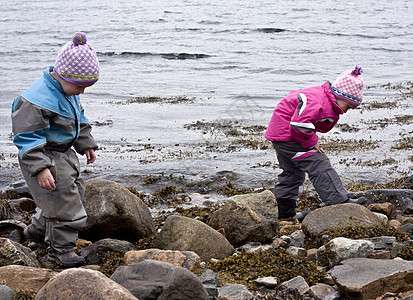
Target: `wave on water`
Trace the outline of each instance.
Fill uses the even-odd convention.
[[[363,34],[354,34],[350,33],[334,32],[335,33],[328,31],[316,31],[298,30],[300,31],[296,31],[296,33],[301,34],[315,34],[320,35],[335,36],[342,37],[340,36],[347,37],[354,37],[370,39],[387,39],[390,37],[386,36],[369,35]]]
[[[267,33],[278,33],[287,31],[286,29],[278,28],[258,28],[257,31]]]
[[[410,51],[411,53],[411,50],[405,50],[407,49],[400,50],[402,49],[397,49],[381,47],[371,47],[370,50],[378,51],[391,52],[403,52]]]
[[[113,56],[134,57],[142,57],[155,56],[161,57],[165,59],[172,60],[198,59],[200,59],[210,57],[210,55],[199,53],[162,53],[140,52],[131,52],[127,51],[123,52],[115,52],[111,51],[113,52],[98,52],[99,55],[106,56]]]

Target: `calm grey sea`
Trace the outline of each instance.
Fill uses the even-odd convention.
[[[277,102],[291,90],[321,84],[326,80],[334,80],[340,73],[356,64],[363,65],[366,85],[372,87],[365,91],[365,102],[380,101],[388,96],[387,91],[374,87],[389,83],[395,84],[413,79],[413,2],[408,0],[322,1],[293,0],[287,1],[208,0],[96,1],[1,1],[0,29],[0,190],[21,179],[14,148],[10,136],[10,108],[12,100],[42,74],[46,67],[53,64],[57,53],[76,31],[84,31],[97,52],[101,65],[100,81],[81,97],[89,119],[97,125],[93,131],[101,148],[94,166],[84,166],[87,170],[86,177],[104,177],[131,186],[139,186],[139,176],[158,174],[181,176],[195,185],[227,172],[242,179],[241,183],[259,187],[273,178],[278,171],[273,151],[244,149],[236,151],[208,151],[205,145],[213,143],[224,145],[227,137],[212,129],[206,133],[201,130],[188,130],[188,124],[215,122],[240,122],[249,126],[266,125]],[[401,132],[411,132],[411,128],[388,127],[378,133],[360,130],[356,133],[332,133],[344,138],[353,139],[362,137],[390,142]],[[355,112],[343,118],[343,122],[360,127],[360,119],[377,118],[377,113],[391,116],[413,112],[407,103],[402,108],[368,113]],[[384,180],[378,172],[351,166],[345,168],[337,163],[343,158],[338,154],[331,159],[340,169],[342,176],[368,178],[374,174]],[[139,103],[128,99],[148,96],[169,97],[184,96],[194,101],[186,103]],[[368,154],[364,159],[382,159],[389,156],[387,147]],[[353,159],[362,159],[357,153],[352,153]]]

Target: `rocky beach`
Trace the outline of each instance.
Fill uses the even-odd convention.
[[[0,85],[0,300],[56,299],[75,300],[103,299],[246,300],[360,300],[413,300],[413,139],[412,24],[413,3],[407,0],[338,2],[334,1],[192,1],[68,1],[44,0],[3,3],[1,16]],[[22,178],[11,131],[10,109],[13,99],[31,85],[54,60],[58,51],[77,30],[84,31],[97,51],[101,69],[100,81],[80,97],[99,147],[96,162],[90,165],[80,156],[82,175],[86,181],[85,208],[89,218],[76,243],[76,252],[85,259],[86,265],[78,268],[62,269],[47,259],[47,252],[43,245],[28,241],[23,234],[37,206]],[[363,104],[342,116],[332,131],[320,135],[320,142],[349,192],[368,200],[364,205],[344,204],[324,206],[308,178],[300,189],[297,211],[311,211],[301,223],[293,219],[278,219],[277,203],[272,191],[280,170],[272,145],[263,136],[276,104],[290,91],[333,81],[341,72],[356,64],[363,66],[365,83]]]
[[[23,232],[36,205],[27,193],[9,190],[1,194],[0,250],[0,294],[3,299],[100,299],[217,299],[221,300],[262,299],[376,299],[380,300],[411,299],[413,295],[413,242],[413,177],[406,177],[384,185],[366,186],[362,191],[354,192],[355,197],[366,196],[366,205],[350,204],[323,206],[314,193],[307,192],[300,195],[299,208],[312,210],[301,224],[295,220],[278,220],[276,200],[271,191],[266,189],[247,191],[235,188],[225,190],[228,199],[214,203],[207,200],[200,206],[191,206],[189,197],[182,191],[167,189],[151,196],[141,195],[135,190],[105,179],[89,179],[86,183],[85,207],[89,217],[77,243],[76,251],[85,258],[86,266],[64,270],[48,260],[45,250],[35,243],[25,240]],[[149,209],[154,206],[165,207],[152,213]]]
[[[271,177],[258,187],[255,180],[247,183],[248,173],[241,174],[228,170],[194,180],[188,160],[211,153],[218,153],[230,157],[245,149],[257,155],[271,151],[270,144],[263,137],[265,126],[238,120],[198,121],[183,125],[186,130],[199,132],[214,139],[205,139],[204,148],[198,147],[197,152],[182,154],[179,159],[189,174],[146,173],[132,176],[125,174],[128,180],[115,181],[108,169],[102,178],[88,167],[83,173],[87,183],[85,205],[89,221],[80,234],[76,251],[85,258],[86,266],[64,270],[47,260],[46,250],[24,239],[23,230],[28,224],[36,206],[25,184],[19,181],[1,192],[0,295],[5,299],[150,299],[216,299],[220,300],[299,299],[317,300],[350,299],[405,300],[413,298],[413,242],[413,187],[411,147],[411,118],[412,82],[404,83],[371,88],[385,90],[390,96],[366,103],[356,112],[360,117],[359,122],[348,124],[344,119],[329,137],[322,136],[321,141],[346,184],[346,188],[357,197],[367,197],[366,205],[348,204],[324,206],[308,180],[300,191],[298,209],[311,211],[302,223],[292,220],[278,220],[276,200],[271,191],[274,181]],[[265,161],[261,158],[259,163],[250,165],[250,170],[265,169],[277,174],[279,170],[275,161]],[[187,104],[188,99],[155,98],[138,100],[172,105]],[[138,147],[154,160],[163,159],[156,146],[147,143]],[[119,147],[113,151],[119,156],[132,151],[136,145],[125,143],[126,151]],[[389,127],[399,128],[397,134],[388,132]],[[346,171],[362,175],[348,178]],[[103,122],[94,126],[103,127],[111,125]],[[373,114],[377,117],[373,120],[366,117]],[[384,111],[392,116],[385,118]],[[112,151],[105,147],[101,151]]]
[[[223,171],[196,181],[185,175],[150,173],[133,176],[134,184],[129,186],[110,179],[110,170],[101,178],[86,169],[83,174],[87,179],[87,188],[84,202],[88,216],[88,223],[80,233],[76,251],[85,258],[86,266],[64,270],[47,260],[46,250],[24,239],[23,231],[29,222],[36,206],[23,182],[17,182],[1,192],[0,295],[5,299],[166,299],[216,299],[220,300],[299,299],[317,300],[350,299],[405,300],[413,298],[413,242],[413,178],[411,174],[411,118],[412,82],[381,87],[392,95],[379,101],[366,103],[357,113],[365,116],[375,112],[377,116],[393,110],[392,117],[350,124],[339,122],[336,131],[329,137],[320,139],[343,177],[345,170],[358,170],[365,178],[344,178],[347,189],[357,197],[365,196],[368,200],[365,205],[347,204],[324,206],[308,180],[301,190],[297,209],[311,211],[302,223],[293,220],[278,220],[276,201],[271,191],[273,180],[263,181],[261,187],[246,182],[247,173],[237,177],[237,172]],[[231,122],[222,120],[213,123],[199,121],[185,125],[186,130],[201,131],[203,135],[220,136],[190,157],[211,152],[233,155],[245,148],[257,153],[270,150],[270,143],[263,138],[265,127],[260,125],[247,125],[241,120]],[[365,127],[378,136],[381,129],[383,141],[364,136],[354,139],[349,133],[365,132]],[[276,161],[255,164],[251,169],[262,168],[278,172]],[[386,138],[384,130],[390,126],[401,129],[398,134]],[[172,101],[171,106],[186,100],[156,98],[144,101]],[[144,148],[150,154],[156,149],[146,144]],[[396,113],[401,105],[404,113]],[[189,157],[180,157],[182,163]],[[105,123],[94,126],[109,126]]]

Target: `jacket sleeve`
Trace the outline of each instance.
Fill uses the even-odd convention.
[[[28,101],[23,97],[17,97],[13,105],[12,112],[12,124],[14,137],[13,142],[18,147],[20,161],[29,172],[31,176],[35,176],[44,169],[54,165],[51,159],[46,155],[44,147],[46,145],[47,137],[46,139],[47,130],[50,126],[49,119],[52,113],[51,112]]]
[[[321,105],[317,103],[312,102],[308,103],[307,98],[303,93],[299,93],[297,97],[298,97],[299,103],[296,110],[293,115],[290,122],[290,130],[292,138],[299,143],[305,148],[310,148],[316,145],[318,141],[318,137],[315,132],[315,126],[316,122],[320,120],[320,115],[321,117],[323,113],[323,109]]]
[[[75,149],[78,153],[83,155],[84,154],[84,150],[88,149],[92,149],[96,150],[98,147],[95,140],[91,134],[92,127],[91,126],[88,119],[87,118],[84,113],[84,109],[82,107],[81,111],[80,128],[79,136],[75,143],[74,144]]]

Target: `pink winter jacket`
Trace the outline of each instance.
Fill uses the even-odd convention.
[[[318,137],[315,132],[320,132],[324,133],[330,131],[338,121],[340,114],[343,114],[342,109],[337,105],[336,100],[330,88],[330,83],[326,81],[323,85],[290,92],[286,97],[279,102],[275,109],[265,134],[266,139],[270,141],[296,141],[301,144],[304,148],[311,148],[316,145],[318,141]]]

